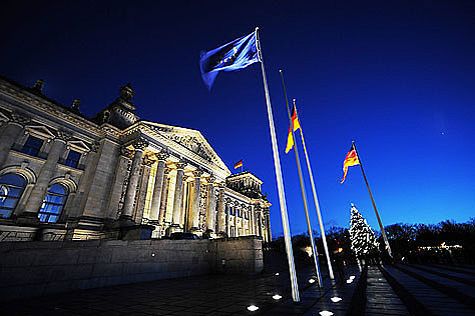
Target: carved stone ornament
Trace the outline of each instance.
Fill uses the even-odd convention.
[[[133,150],[131,150],[124,146],[122,146],[121,149],[121,155],[127,158],[132,159],[134,154]]]
[[[214,176],[210,176],[208,179],[208,183],[212,185],[217,185],[215,184],[216,178]]]
[[[143,164],[146,166],[152,166],[155,162],[156,160],[155,159],[151,159],[152,155],[147,155],[143,157]]]
[[[100,146],[100,142],[96,141],[95,141],[91,144],[90,149],[91,147],[91,152],[96,152],[98,151]]]
[[[138,150],[142,150],[142,151],[150,144],[145,139],[139,138],[132,143],[134,149]]]
[[[13,122],[21,125],[24,126],[27,124],[31,121],[31,119],[28,115],[16,111],[11,113],[11,121]]]
[[[204,171],[200,169],[196,169],[198,170],[195,170],[192,172],[195,178],[199,178],[203,175]]]
[[[57,133],[57,138],[61,140],[66,141],[70,140],[72,137],[72,133],[68,131],[64,130],[58,130]]]
[[[170,154],[169,153],[165,151],[160,151],[162,152],[155,153],[155,157],[160,161],[164,161],[170,157]]]
[[[167,168],[164,169],[164,174],[166,175],[170,174],[170,173],[173,169],[167,167]]]
[[[191,177],[187,175],[183,175],[182,180],[184,182],[188,181],[187,180],[191,178]]]
[[[187,163],[183,161],[180,161],[176,163],[176,168],[179,170],[184,170],[185,166],[186,168]]]

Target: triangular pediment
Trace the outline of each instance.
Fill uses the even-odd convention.
[[[86,143],[81,140],[70,140],[72,141],[68,141],[68,145],[75,149],[76,149],[82,152],[87,152],[91,150],[91,149]]]
[[[217,165],[222,169],[230,173],[229,169],[227,167],[202,134],[196,130],[162,124],[146,121],[141,121],[142,124],[153,130],[166,138],[187,149],[204,159]]]
[[[48,128],[44,126],[38,125],[30,125],[25,128],[27,132],[28,132],[31,134],[35,134],[43,137],[50,138],[54,138],[56,135]]]

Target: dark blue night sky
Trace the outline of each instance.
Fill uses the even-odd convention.
[[[297,101],[313,164],[325,222],[329,225],[348,226],[350,202],[354,202],[373,227],[378,227],[360,170],[353,166],[344,185],[339,184],[343,159],[354,138],[356,142],[385,225],[400,222],[434,223],[443,220],[465,221],[475,216],[475,3],[471,1],[411,1],[340,1],[336,2],[316,1],[305,3],[298,1],[139,1],[115,1],[96,3],[92,1],[3,1],[0,13],[0,74],[29,86],[39,77],[46,81],[45,94],[67,105],[74,98],[80,98],[82,112],[92,116],[117,96],[119,86],[130,81],[136,91],[135,102],[143,119],[200,130],[231,169],[234,162],[243,159],[245,167],[264,179],[264,188],[272,204],[272,228],[275,236],[282,233],[261,76],[258,63],[238,72],[220,73],[210,93],[201,80],[198,62],[201,50],[210,50],[253,31],[255,26],[259,26],[273,104],[280,149],[283,154],[288,126],[278,70],[284,68],[289,96]],[[281,155],[293,234],[303,232],[306,228],[293,155]]]

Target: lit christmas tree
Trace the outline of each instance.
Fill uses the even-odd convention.
[[[353,204],[351,204],[351,209],[350,228],[349,230],[351,242],[351,248],[354,252],[358,260],[359,261],[365,258],[372,257],[376,256],[379,252],[379,243],[377,242],[373,231],[361,214]]]

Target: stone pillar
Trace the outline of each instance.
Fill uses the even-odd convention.
[[[133,217],[133,221],[137,223],[142,223],[143,215],[145,208],[146,199],[148,187],[148,184],[150,176],[151,167],[156,161],[151,159],[147,156],[145,156],[142,161],[142,172],[137,188],[139,189],[137,195],[135,199],[136,203],[134,209]]]
[[[215,220],[216,216],[215,212],[216,208],[216,199],[215,194],[214,183],[213,183],[215,179],[212,177],[210,177],[208,185],[208,199],[206,217],[206,227],[213,232],[217,231],[216,230],[216,225]]]
[[[132,217],[134,208],[134,203],[136,195],[137,187],[139,181],[140,175],[140,171],[144,150],[148,145],[148,143],[142,140],[139,140],[133,144],[135,150],[132,162],[128,185],[126,191],[124,199],[124,203],[121,214],[120,219],[127,221],[132,221]]]
[[[182,210],[182,203],[183,183],[184,169],[187,164],[183,162],[176,163],[177,169],[175,187],[175,191],[174,195],[173,204],[172,225],[175,229],[175,231],[181,231],[183,227],[180,226]]]
[[[198,169],[193,172],[194,178],[194,185],[193,196],[191,206],[191,210],[192,224],[191,231],[195,232],[200,231],[201,231],[199,220],[200,210],[199,206],[200,206],[201,184],[201,177],[203,173],[203,171]]]
[[[85,165],[85,169],[79,180],[77,192],[75,196],[71,211],[68,217],[70,218],[74,218],[82,215],[82,211],[86,202],[87,193],[89,192],[90,186],[92,181],[93,175],[96,170],[97,164],[97,154],[98,146],[97,144],[93,144],[91,151],[87,153],[86,158]]]
[[[230,234],[231,228],[230,222],[231,204],[231,203],[229,199],[227,199],[226,202],[226,233],[230,238]]]
[[[224,187],[221,183],[219,186],[218,201],[218,208],[217,213],[218,211],[217,218],[217,232],[220,233],[226,232],[226,219],[225,208],[224,191]]]
[[[8,157],[8,155],[12,146],[19,137],[23,129],[23,126],[29,122],[29,118],[26,117],[17,113],[12,113],[12,120],[6,123],[6,127],[5,125],[0,136],[0,167],[4,167],[3,166]]]
[[[259,236],[263,237],[262,224],[261,212],[259,212],[255,215],[257,215],[258,234]]]
[[[234,224],[235,236],[233,237],[239,237],[239,227],[238,222],[240,210],[240,206],[238,205],[237,204],[234,210]],[[239,221],[242,222],[242,219]]]
[[[38,175],[37,182],[30,195],[23,211],[19,216],[22,218],[28,218],[28,221],[31,220],[37,221],[37,214],[41,206],[51,180],[56,170],[59,158],[61,157],[66,147],[66,141],[71,135],[60,131],[58,136],[54,139],[46,161],[43,165]],[[19,218],[21,223],[23,220]]]
[[[255,235],[255,220],[254,207],[252,204],[249,208],[249,225],[250,233],[251,235]]]
[[[272,240],[271,230],[270,217],[270,212],[268,208],[267,208],[265,213],[266,221],[267,239],[266,241],[269,242]]]
[[[163,152],[156,154],[157,162],[157,169],[155,177],[155,181],[152,196],[150,215],[150,220],[159,220],[159,215],[162,196],[164,179],[165,173],[166,164],[166,160],[170,154]]]
[[[170,173],[171,169],[169,168],[165,168],[164,170],[164,174],[162,188],[162,192],[161,194],[162,196],[159,211],[158,220],[160,225],[164,225],[167,199],[168,187],[168,174]]]

